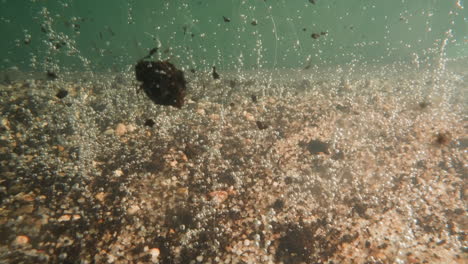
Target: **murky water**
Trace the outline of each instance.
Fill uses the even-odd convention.
[[[21,263],[464,263],[468,260],[466,234],[468,217],[466,212],[467,138],[466,93],[468,86],[467,12],[463,1],[329,1],[325,0],[191,1],[87,1],[4,1],[0,1],[0,27],[3,37],[0,58],[0,164],[0,263]]]

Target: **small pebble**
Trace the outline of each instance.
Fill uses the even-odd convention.
[[[58,222],[70,221],[71,217],[71,215],[65,214],[67,215],[63,215],[58,218]]]
[[[177,194],[179,194],[181,196],[188,196],[188,188],[186,187],[182,187],[178,189],[177,190]]]
[[[219,204],[225,201],[228,197],[228,193],[225,191],[214,191],[210,193],[209,194],[210,198],[211,196],[211,200],[218,204]]]
[[[213,121],[217,121],[220,120],[220,115],[216,114],[212,114],[208,117]]]
[[[101,202],[105,202],[104,201],[106,194],[103,192],[101,192],[97,194],[96,193],[95,198]]]
[[[197,114],[201,115],[205,115],[206,113],[204,109],[200,108],[201,109],[197,109],[196,112]]]
[[[17,245],[21,246],[25,245],[29,243],[29,237],[22,235],[18,236],[17,236],[14,241],[14,244]]]
[[[56,95],[57,98],[61,99],[65,98],[68,94],[68,91],[63,89],[61,89]]]
[[[140,210],[140,207],[137,205],[133,205],[129,207],[127,211],[128,214],[131,215],[135,214],[136,212]]]
[[[255,118],[251,113],[245,112],[243,114],[246,120],[251,121],[255,121]]]
[[[136,130],[136,126],[132,124],[130,124],[126,126],[128,132],[132,132]]]
[[[122,123],[120,123],[116,126],[115,130],[115,134],[118,136],[123,136],[127,131],[127,127]]]
[[[124,174],[122,170],[118,169],[113,172],[114,176],[119,177],[123,175]]]
[[[152,262],[157,262],[158,260],[159,255],[160,257],[160,252],[159,248],[151,248],[150,250],[149,248],[149,253],[151,257]]]

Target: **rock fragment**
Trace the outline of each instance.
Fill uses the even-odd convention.
[[[116,126],[115,130],[115,134],[118,136],[123,136],[126,132],[127,134],[127,128],[124,123],[120,123]]]

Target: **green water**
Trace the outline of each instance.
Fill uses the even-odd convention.
[[[249,1],[191,0],[173,1],[151,0],[72,0],[50,1],[40,0],[22,1],[4,0],[0,2],[0,30],[2,34],[0,61],[0,70],[15,66],[22,70],[42,71],[47,70],[126,70],[153,47],[159,47],[157,59],[168,59],[185,69],[205,70],[216,64],[222,70],[298,68],[340,64],[348,65],[417,60],[429,67],[436,57],[461,58],[468,56],[468,23],[466,19],[468,12],[462,0],[409,0],[387,1],[357,0],[318,0],[314,5],[306,0],[261,0]],[[319,34],[315,40],[311,34]],[[231,21],[225,23],[223,16]]]

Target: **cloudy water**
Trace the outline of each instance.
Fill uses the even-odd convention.
[[[0,263],[412,263],[466,263],[468,259],[467,226],[467,166],[468,10],[463,0],[404,0],[388,1],[366,0],[103,0],[99,1],[83,0],[0,0],[0,113]]]

